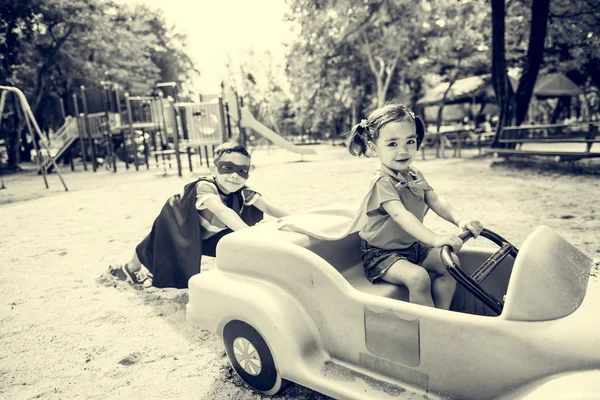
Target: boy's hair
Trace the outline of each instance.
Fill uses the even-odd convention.
[[[417,139],[417,150],[420,146],[425,136],[425,126],[421,119],[406,107],[404,105],[392,102],[388,102],[371,112],[368,117],[352,128],[348,135],[350,139],[349,146],[349,152],[355,156],[370,156],[368,150],[367,143],[376,140],[379,136],[380,130],[386,125],[393,122],[410,121],[415,127]]]
[[[230,141],[232,142],[225,142],[220,145],[216,147],[214,151],[213,164],[219,161],[220,158],[225,154],[235,153],[239,153],[251,159],[251,157],[246,147],[236,142]]]

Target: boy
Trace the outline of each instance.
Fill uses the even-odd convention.
[[[286,211],[270,204],[258,193],[245,186],[249,174],[251,158],[245,147],[233,142],[228,142],[218,146],[215,150],[211,176],[202,177],[185,186],[183,195],[174,195],[167,201],[153,225],[150,233],[137,246],[131,261],[121,266],[110,267],[109,272],[118,279],[145,286],[187,288],[189,279],[200,271],[201,259],[202,255],[215,257],[217,243],[224,236],[232,232],[255,224],[263,219],[263,213],[279,218],[288,215]]]

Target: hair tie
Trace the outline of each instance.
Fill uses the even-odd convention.
[[[360,121],[359,126],[363,128],[367,128],[368,127],[368,123],[367,119],[361,119],[361,123]]]

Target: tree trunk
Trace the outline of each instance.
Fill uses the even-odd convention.
[[[459,59],[456,68],[455,72],[451,80],[450,80],[448,88],[445,91],[442,98],[441,103],[438,109],[436,124],[436,132],[440,133],[441,124],[442,120],[443,110],[448,95],[452,87],[456,81],[458,77],[459,71],[460,69],[461,59]]]
[[[532,17],[526,64],[523,70],[515,97],[516,109],[516,124],[519,125],[525,120],[541,64],[543,60],[544,46],[547,30],[547,23],[549,14],[550,0],[533,0],[531,8]]]
[[[505,0],[490,0],[492,13],[492,79],[496,98],[496,102],[499,110],[499,117],[493,147],[499,147],[498,141],[504,127],[512,125],[513,117],[513,91],[508,79],[506,68],[505,55]]]

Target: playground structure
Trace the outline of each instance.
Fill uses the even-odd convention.
[[[82,86],[79,95],[73,94],[70,115],[63,114],[65,122],[53,135],[49,146],[39,153],[41,160],[38,172],[44,174],[55,168],[59,160],[68,161],[72,170],[76,169],[72,160],[81,155],[84,170],[88,170],[88,159],[94,173],[101,164],[117,173],[117,158],[124,162],[127,170],[132,164],[137,171],[144,163],[149,170],[152,157],[159,168],[161,161],[165,176],[174,158],[178,174],[182,176],[182,155],[187,156],[189,170],[193,171],[192,157],[197,155],[201,166],[204,158],[208,167],[215,146],[228,140],[236,139],[245,144],[246,136],[245,129],[250,128],[274,143],[290,151],[300,154],[315,154],[314,149],[302,148],[293,144],[257,121],[243,105],[243,101],[236,92],[222,92],[220,96],[211,96],[211,100],[200,102],[180,102],[170,97],[165,98],[160,94],[153,96],[131,96],[127,93],[121,94],[117,87],[105,88],[94,94]],[[46,141],[45,137],[40,136],[42,143]]]
[[[44,161],[42,157],[43,152],[39,149],[36,137],[40,139],[39,144],[49,155],[50,151],[29,104],[25,96],[21,90],[15,87],[4,86],[0,86],[0,122],[2,119],[2,115],[4,112],[8,93],[11,93],[16,96],[18,104],[15,111],[24,113],[22,116],[25,121],[26,126],[30,136],[33,140],[34,146],[36,150],[36,160],[41,170],[43,178],[46,188],[49,188],[48,182],[46,176],[46,170],[44,167],[43,169]],[[68,191],[66,184],[57,166],[54,158],[50,157],[50,165],[54,166],[65,190]],[[2,188],[5,188],[3,180],[2,182]]]

